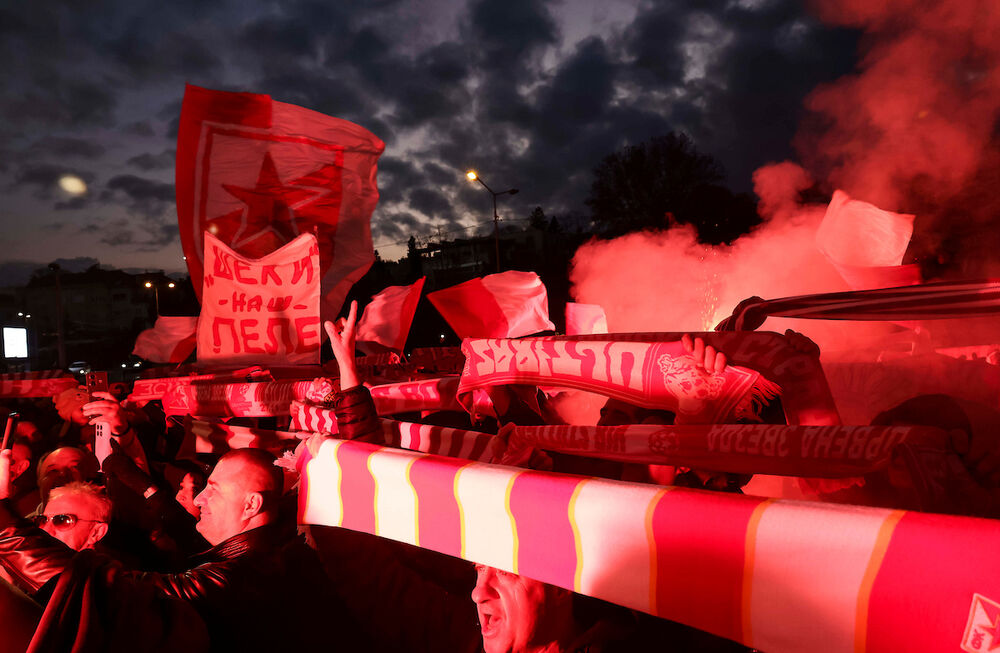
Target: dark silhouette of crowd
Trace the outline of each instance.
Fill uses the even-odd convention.
[[[109,392],[89,395],[82,389],[63,393],[53,400],[9,400],[6,408],[21,415],[0,461],[0,651],[266,651],[329,650],[358,651],[746,651],[734,642],[518,575],[350,530],[296,525],[296,490],[270,452],[260,449],[233,449],[215,459],[204,454],[193,460],[177,458],[178,426],[167,420],[156,402],[134,406]],[[336,411],[341,437],[374,440],[379,424],[374,404],[354,363],[355,305],[346,319],[325,325],[340,372],[339,385],[322,399]],[[924,423],[945,418],[977,479],[995,489],[1000,471],[996,449],[976,437],[957,402],[939,397],[936,411],[919,410],[929,404],[905,405],[881,418],[887,423]],[[734,474],[653,466],[642,470],[560,461],[556,467],[648,482],[677,484],[717,491],[738,492],[748,478]],[[609,401],[602,414],[602,424],[671,423],[672,414]],[[726,356],[689,338],[684,342],[706,374],[722,372]],[[97,424],[109,430],[113,452],[101,462],[94,455]],[[316,436],[299,446],[316,447]]]

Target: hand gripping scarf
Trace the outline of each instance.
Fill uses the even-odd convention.
[[[565,387],[598,393],[643,407],[670,410],[676,414],[678,423],[711,423],[757,418],[762,406],[780,394],[780,387],[756,371],[730,365],[722,374],[710,374],[698,368],[692,355],[688,354],[679,341],[635,342],[605,340],[511,339],[466,339],[463,344],[466,362],[458,392],[459,401],[472,413],[473,390],[508,384]]]

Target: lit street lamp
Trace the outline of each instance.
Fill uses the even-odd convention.
[[[493,191],[478,175],[475,171],[470,170],[465,174],[470,181],[477,181],[491,194],[493,202],[493,212],[495,245],[496,271],[500,273],[499,238],[499,217],[497,211],[497,196],[505,194],[514,195],[520,191],[516,188],[511,188],[507,190],[499,192]]]
[[[154,291],[154,299],[157,318],[160,314],[159,304],[158,293],[158,286],[150,281],[146,281],[144,285],[146,289],[152,288]],[[173,282],[168,282],[165,287],[172,289],[177,285]]]

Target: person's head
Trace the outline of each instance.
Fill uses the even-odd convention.
[[[16,480],[30,468],[32,464],[33,454],[30,441],[25,437],[18,435],[11,439],[11,456],[10,479],[12,481]]]
[[[485,653],[518,653],[538,650],[557,642],[565,645],[577,633],[577,625],[573,617],[573,592],[488,566],[476,565],[477,581],[471,596],[477,606]]]
[[[23,419],[18,421],[15,428],[16,436],[23,438],[32,446],[37,446],[40,442],[42,438],[42,433],[34,421],[26,420]]]
[[[53,489],[41,515],[37,520],[42,529],[71,548],[78,551],[92,548],[107,534],[112,508],[111,502],[101,487],[88,483],[75,482]]]
[[[48,499],[51,489],[73,482],[87,481],[95,478],[99,469],[99,463],[91,452],[74,447],[60,447],[46,454],[39,460],[37,472],[39,490],[43,505]]]
[[[274,465],[275,457],[268,452],[258,449],[235,449],[223,455],[208,478],[206,488],[194,498],[194,505],[201,510],[197,529],[210,544],[215,545],[240,533],[269,523],[275,519],[283,483],[283,475],[280,468]]]
[[[193,469],[188,469],[183,475],[178,484],[178,489],[175,495],[175,499],[186,511],[197,519],[200,517],[200,509],[195,503],[195,497],[205,489],[207,477],[201,470]]]

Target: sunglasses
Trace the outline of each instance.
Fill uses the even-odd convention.
[[[71,528],[78,522],[91,522],[104,523],[100,520],[82,519],[73,514],[66,514],[46,515],[42,514],[35,517],[34,521],[38,527],[42,527],[51,520],[52,525],[57,529],[64,530]]]

